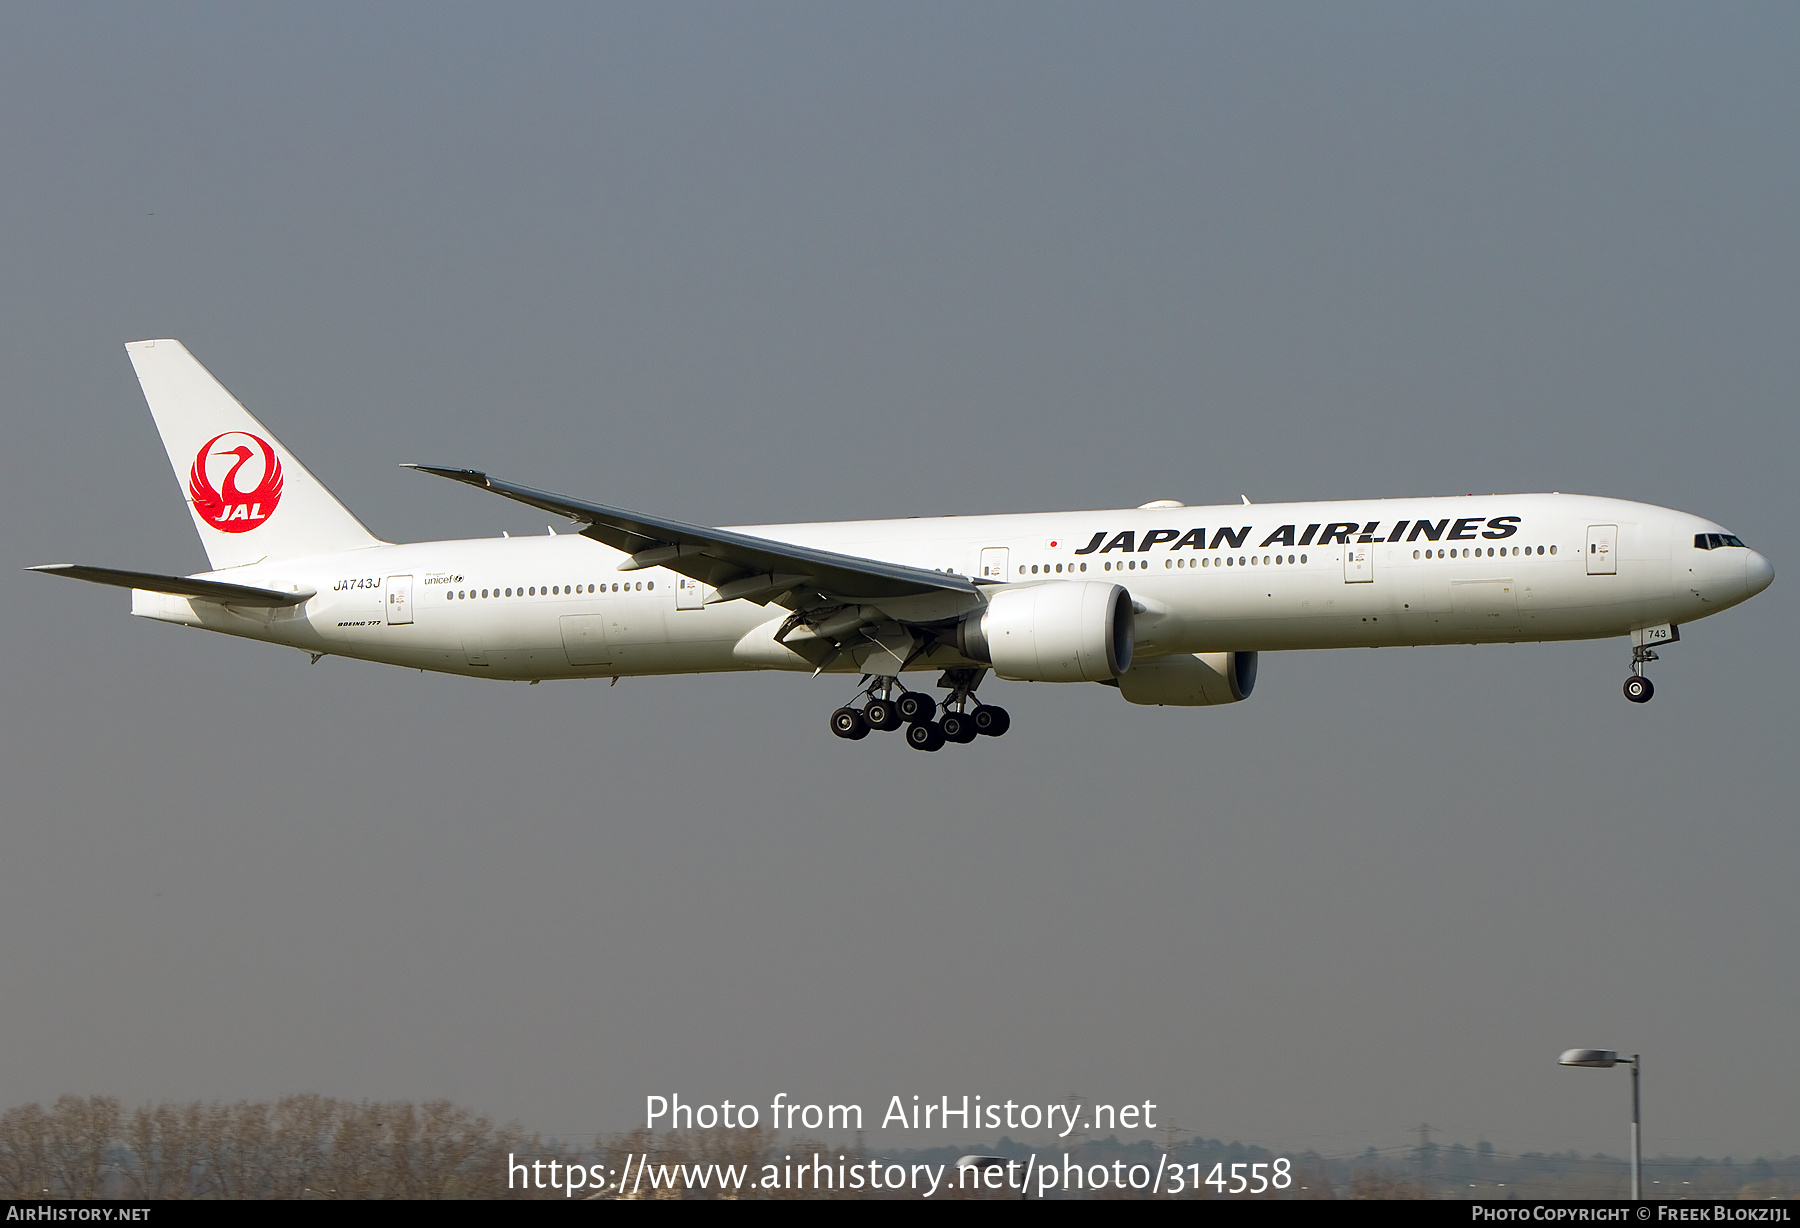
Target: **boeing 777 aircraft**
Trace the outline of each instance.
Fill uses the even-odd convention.
[[[1631,637],[1632,659],[1624,694],[1640,704],[1653,694],[1644,666],[1688,624],[1749,599],[1772,583],[1772,564],[1717,523],[1683,512],[1622,500],[1555,493],[1189,507],[1162,500],[1135,509],[710,528],[554,495],[464,469],[412,466],[583,523],[577,534],[390,545],[377,539],[176,341],[148,339],[126,346],[213,569],[186,577],[67,564],[34,570],[132,589],[132,614],[326,654],[479,677],[522,680],[780,669],[861,677],[857,698],[830,715],[832,733],[849,740],[905,726],[908,745],[927,751],[1008,731],[1007,712],[975,697],[988,671],[1006,680],[1104,683],[1135,705],[1199,706],[1237,702],[1252,693],[1261,651]],[[935,671],[943,701],[900,682],[917,671]]]

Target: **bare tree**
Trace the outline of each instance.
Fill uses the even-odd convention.
[[[0,1192],[12,1198],[35,1198],[49,1192],[48,1116],[40,1105],[33,1103],[13,1108],[0,1115]]]
[[[114,1098],[65,1095],[59,1098],[46,1120],[48,1136],[46,1153],[48,1184],[58,1195],[71,1198],[97,1198],[106,1196],[106,1172],[109,1148],[119,1137],[122,1118],[119,1102]]]
[[[285,1096],[275,1103],[271,1117],[267,1171],[271,1197],[299,1199],[319,1195],[318,1186],[327,1170],[326,1146],[338,1109],[338,1101],[315,1094]]]
[[[159,1199],[187,1198],[193,1194],[196,1174],[203,1161],[202,1141],[204,1106],[197,1101],[179,1105],[167,1103],[136,1108],[126,1126],[121,1164],[128,1189],[140,1197]]]
[[[360,1104],[339,1103],[329,1148],[326,1175],[330,1197],[359,1199],[383,1197],[390,1185],[377,1170],[385,1161],[380,1108],[365,1102]]]

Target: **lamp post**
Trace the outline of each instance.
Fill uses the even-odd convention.
[[[1631,1163],[1631,1200],[1641,1200],[1641,1153],[1639,1089],[1640,1055],[1635,1054],[1623,1059],[1617,1051],[1588,1049],[1571,1049],[1564,1052],[1559,1060],[1562,1065],[1579,1067],[1610,1068],[1622,1061],[1629,1062],[1632,1072]]]

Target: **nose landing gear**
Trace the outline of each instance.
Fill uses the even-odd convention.
[[[1623,689],[1625,697],[1631,702],[1640,704],[1646,703],[1653,697],[1654,688],[1650,680],[1644,675],[1644,665],[1659,659],[1657,654],[1647,646],[1639,645],[1633,648],[1632,675],[1625,681]]]

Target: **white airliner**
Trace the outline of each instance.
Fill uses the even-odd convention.
[[[1232,703],[1251,694],[1260,651],[1630,637],[1633,660],[1624,693],[1640,704],[1653,694],[1643,666],[1687,624],[1745,601],[1772,583],[1772,564],[1714,521],[1657,506],[1574,494],[1526,494],[1189,507],[1165,499],[1135,509],[708,528],[549,494],[470,470],[413,466],[582,523],[578,534],[404,544],[380,542],[175,340],[146,340],[126,346],[214,570],[187,577],[69,565],[34,569],[132,589],[133,614],[335,656],[512,681],[775,669],[860,676],[857,698],[831,714],[831,731],[846,740],[905,726],[908,744],[924,751],[1007,731],[1008,714],[974,695],[989,670],[1005,680],[1103,683],[1134,704],[1188,706]],[[904,672],[937,671],[943,702],[899,682]]]

